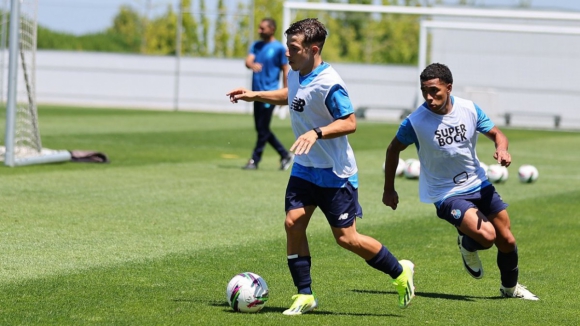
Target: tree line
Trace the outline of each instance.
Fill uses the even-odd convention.
[[[216,8],[208,8],[208,2],[215,6],[215,0],[198,0],[194,7],[191,0],[181,0],[181,14],[169,4],[165,13],[152,19],[146,17],[130,6],[125,5],[120,7],[109,28],[101,32],[78,36],[71,34],[56,32],[39,25],[37,45],[39,49],[133,53],[153,55],[176,55],[179,21],[181,21],[181,55],[199,57],[241,58],[245,56],[251,43],[257,38],[255,28],[263,17],[273,17],[278,23],[277,39],[282,39],[282,26],[283,0],[268,0],[238,1],[234,8],[227,8],[224,0],[218,0]],[[330,32],[324,50],[324,59],[333,62],[349,62],[387,64],[416,64],[418,55],[419,18],[413,15],[316,11],[315,12],[299,11],[294,20],[310,17],[316,17],[324,23]],[[430,6],[443,3],[443,0],[381,0],[381,5]],[[377,4],[372,0],[307,0],[314,2],[367,4]],[[457,0],[458,5],[475,5],[477,0]],[[529,0],[520,0],[520,7],[529,6]]]

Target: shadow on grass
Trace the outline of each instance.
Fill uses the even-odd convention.
[[[322,315],[345,316],[359,316],[382,317],[402,317],[401,315],[389,314],[360,313],[337,312],[327,311],[317,309],[307,314],[309,315]],[[259,313],[281,313],[287,309],[287,307],[265,306]],[[217,302],[213,301],[208,303],[208,305],[216,307],[225,307],[224,312],[231,313],[238,313],[229,308],[229,304],[222,302]],[[193,301],[191,300],[173,300],[176,301]]]
[[[255,170],[248,170],[247,169],[248,173],[267,172],[277,173],[284,172],[284,171],[279,169],[279,167],[276,167],[272,165],[271,166],[261,167]],[[244,164],[237,165],[233,165],[217,164],[217,168],[227,170],[234,170],[247,171],[243,169],[244,165]]]
[[[243,170],[243,164],[237,165],[231,165],[217,164],[217,167],[220,169],[226,169],[239,170]]]
[[[476,296],[460,295],[440,293],[424,292],[415,292],[415,296],[420,297],[432,298],[441,299],[461,301],[476,301],[476,299],[492,300],[505,299],[499,296],[488,297],[490,296]],[[350,291],[357,293],[378,294],[390,294],[397,295],[397,292],[393,291],[387,291],[365,290],[354,289]]]

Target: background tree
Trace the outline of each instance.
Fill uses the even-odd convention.
[[[276,37],[278,40],[282,40],[284,31],[283,20],[283,0],[254,0],[254,6],[253,11],[254,15],[253,24],[253,30],[257,31],[257,27],[263,18],[272,18],[276,21],[277,25]],[[254,31],[256,35],[252,35],[252,39],[257,39],[257,35]]]
[[[140,52],[142,33],[142,17],[134,10],[129,6],[125,5],[121,6],[118,14],[113,18],[113,26],[107,30],[110,33],[118,35],[126,47],[128,52],[133,52],[137,53]]]
[[[412,15],[388,14],[384,14],[377,20],[373,21],[373,26],[371,30],[376,31],[371,45],[372,49],[368,62],[379,63],[414,64],[418,61],[418,38],[420,26],[419,17]],[[406,0],[407,4],[413,6],[420,6],[419,0]],[[392,0],[383,0],[381,4],[386,5],[394,4]]]
[[[231,52],[229,45],[230,38],[229,31],[229,27],[226,14],[227,10],[224,4],[224,0],[218,0],[218,15],[216,19],[215,35],[214,40],[214,48],[213,55],[219,57],[229,57]]]
[[[409,15],[345,12],[334,12],[330,11],[325,13],[317,12],[305,14],[311,16],[318,17],[327,27],[330,32],[324,50],[325,59],[334,62],[384,63],[415,64],[418,56],[418,42],[419,22],[417,17]],[[380,4],[385,5],[397,5],[420,6],[420,0],[382,0]],[[371,4],[377,3],[371,0],[329,0],[325,2],[332,3]]]
[[[346,62],[388,64],[416,64],[418,57],[419,16],[412,15],[389,14],[299,10],[291,19],[297,20],[309,17],[317,17],[326,25],[330,32],[324,51],[325,60],[333,62]],[[257,39],[256,28],[261,20],[266,17],[274,18],[278,24],[276,39],[283,40],[283,0],[237,0],[235,10],[230,12],[226,9],[225,0],[182,0],[182,54],[203,57],[208,56],[241,58],[246,55],[250,44]],[[77,36],[71,34],[54,32],[39,25],[38,47],[42,49],[52,49],[141,53],[161,55],[170,55],[175,53],[178,15],[172,5],[168,5],[166,12],[148,21],[147,14],[141,15],[129,6],[121,6],[113,19],[112,26],[103,32]],[[434,6],[444,4],[471,6],[484,6],[486,0],[306,0],[311,2],[396,5],[405,6]],[[530,7],[532,0],[518,0],[514,7]],[[197,8],[192,8],[193,4],[197,4]],[[217,9],[218,15],[212,15]],[[146,26],[144,34],[142,26]]]
[[[253,37],[252,33],[253,29],[250,25],[251,21],[249,14],[243,14],[241,15],[237,15],[237,28],[233,38],[233,51],[231,55],[234,57],[243,57],[247,55],[250,43],[252,41]],[[249,5],[245,5],[239,1],[236,12],[240,13],[244,13],[249,12]]]
[[[201,40],[199,34],[199,24],[196,18],[196,13],[194,8],[192,8],[191,0],[181,0],[182,4],[182,29],[183,33],[181,34],[182,40],[182,49],[184,54],[199,55],[203,50],[201,44]]]
[[[150,21],[151,22],[147,25],[146,36],[146,53],[149,54],[166,55],[175,53],[176,43],[175,45],[176,39],[177,15],[172,6],[170,4],[166,14],[157,17]]]
[[[203,56],[207,56],[209,53],[209,36],[210,22],[206,10],[205,0],[200,0],[199,5],[199,10],[201,14],[201,36],[199,42],[199,48],[198,55]]]

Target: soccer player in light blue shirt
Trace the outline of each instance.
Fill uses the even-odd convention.
[[[488,249],[494,245],[498,248],[497,263],[501,275],[500,294],[504,297],[512,297],[530,300],[539,300],[537,296],[518,283],[518,253],[515,238],[510,229],[510,219],[506,209],[508,205],[502,199],[488,180],[476,154],[476,143],[480,132],[495,143],[494,159],[505,168],[511,164],[511,156],[508,151],[508,139],[480,108],[471,101],[451,95],[453,80],[451,72],[447,66],[437,63],[427,66],[420,76],[422,96],[426,101],[402,122],[396,135],[388,147],[386,157],[383,203],[394,210],[398,207],[399,198],[394,186],[396,169],[401,151],[414,144],[421,164],[419,180],[419,195],[422,202],[434,204],[439,218],[446,220],[458,230],[458,246],[462,257],[465,270],[474,278],[479,279],[483,277],[483,267],[478,255],[478,250]]]
[[[288,74],[288,87],[268,92],[257,92],[239,88],[231,91],[227,94],[234,103],[239,100],[250,101],[262,101],[278,105],[286,104],[290,105],[290,116],[296,140],[290,149],[296,154],[285,196],[285,229],[287,237],[287,264],[298,293],[291,297],[294,301],[290,308],[284,311],[284,315],[300,315],[313,310],[319,305],[312,290],[311,267],[312,262],[306,230],[314,211],[318,208],[323,212],[331,228],[334,238],[339,245],[363,258],[368,265],[390,276],[399,296],[399,306],[406,309],[414,295],[413,273],[414,264],[407,260],[398,261],[385,246],[374,238],[358,233],[356,229],[356,218],[362,216],[362,209],[358,201],[358,171],[354,154],[346,136],[356,131],[356,117],[345,84],[333,67],[322,61],[321,53],[327,34],[324,25],[315,19],[305,19],[292,24],[286,32],[288,49],[286,54],[292,69]]]

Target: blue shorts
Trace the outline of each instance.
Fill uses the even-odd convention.
[[[295,176],[291,176],[287,186],[285,198],[285,210],[287,211],[308,206],[318,206],[325,215],[328,222],[332,227],[343,228],[351,226],[353,224],[356,217],[362,217],[362,209],[358,201],[358,190],[351,185],[348,181],[344,187],[340,188],[326,188],[320,187],[315,184]]]
[[[504,202],[496,191],[493,185],[488,185],[476,192],[468,194],[463,194],[450,197],[441,202],[439,206],[436,205],[438,217],[447,221],[456,227],[460,226],[466,211],[471,208],[476,208],[486,216],[496,214],[507,208],[509,205]]]

